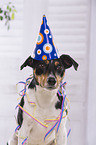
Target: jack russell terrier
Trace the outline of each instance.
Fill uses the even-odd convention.
[[[8,145],[56,145],[67,145],[67,139],[66,126],[65,128],[67,116],[67,111],[63,113],[65,113],[66,117],[62,119],[58,132],[56,134],[56,129],[54,128],[52,132],[47,136],[45,140],[44,139],[45,134],[51,129],[54,124],[54,121],[48,124],[48,127],[44,127],[38,123],[38,120],[43,123],[45,123],[45,120],[50,119],[56,119],[59,115],[61,111],[61,107],[63,98],[57,95],[57,92],[63,79],[65,74],[65,70],[73,66],[76,71],[79,64],[68,55],[61,55],[58,59],[50,60],[46,60],[42,61],[33,59],[30,55],[26,61],[25,61],[21,67],[21,71],[24,67],[28,66],[32,68],[33,68],[33,78],[30,83],[26,94],[21,100],[19,106],[20,104],[18,111],[17,120],[19,127],[18,131],[15,133],[7,144]],[[30,102],[35,102],[35,105],[30,103],[28,97],[30,98]],[[31,115],[29,116],[26,112],[29,112]],[[36,106],[35,112],[34,110],[34,106]],[[30,117],[32,115],[34,116],[34,118]],[[37,122],[33,119],[37,119]],[[26,111],[24,112],[24,110],[28,110]],[[26,140],[24,143],[24,139]]]

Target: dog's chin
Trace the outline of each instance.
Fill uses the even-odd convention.
[[[53,90],[57,89],[58,86],[57,85],[51,86],[52,85],[47,85],[43,87],[46,88],[48,90]]]
[[[57,88],[56,87],[51,86],[45,87],[45,88],[49,90],[53,90]]]
[[[58,84],[57,83],[54,85],[50,85],[47,83],[43,83],[45,84],[40,84],[38,85],[45,89],[50,90],[54,90],[58,88]]]

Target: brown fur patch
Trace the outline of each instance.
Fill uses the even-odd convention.
[[[59,75],[56,75],[57,81],[57,86],[58,86],[64,77],[65,76],[65,72],[61,78]]]
[[[49,61],[47,60],[44,62],[47,64],[49,64]]]
[[[44,84],[48,82],[47,81],[48,74],[44,74],[38,75],[34,74],[36,79],[40,86],[41,85],[43,87],[46,85]]]
[[[55,66],[56,66],[60,63],[58,61],[55,61]]]
[[[36,68],[33,70],[34,74],[36,73]]]

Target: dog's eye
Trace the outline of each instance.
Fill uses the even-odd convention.
[[[45,67],[45,65],[43,64],[39,64],[39,67],[44,69]]]
[[[60,66],[59,64],[56,68],[57,70],[61,70],[62,68],[61,64]]]
[[[36,74],[39,75],[40,75],[46,72],[46,65],[42,63],[40,64],[38,64],[36,68]]]

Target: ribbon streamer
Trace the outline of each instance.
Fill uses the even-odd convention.
[[[45,142],[45,138],[49,135],[47,134],[51,133],[58,123],[58,120],[53,127],[47,132],[44,138],[44,140]]]
[[[18,125],[15,130],[15,134],[17,131],[20,127],[20,125]]]
[[[24,145],[24,144],[27,140],[27,139],[26,137],[22,143],[22,145]]]
[[[71,130],[70,128],[67,134],[67,139],[69,135],[71,131]]]
[[[19,108],[29,116],[34,120],[40,124],[42,126],[46,128],[48,127],[48,126],[44,124],[34,117],[32,115],[19,105],[18,106]]]
[[[61,82],[60,87],[62,91],[62,93],[60,93],[59,89],[58,91],[59,95],[63,97],[62,105],[61,110],[60,117],[57,127],[57,132],[58,132],[61,122],[63,115],[64,108],[64,104],[66,96],[65,88],[66,82],[63,83],[62,84]]]

